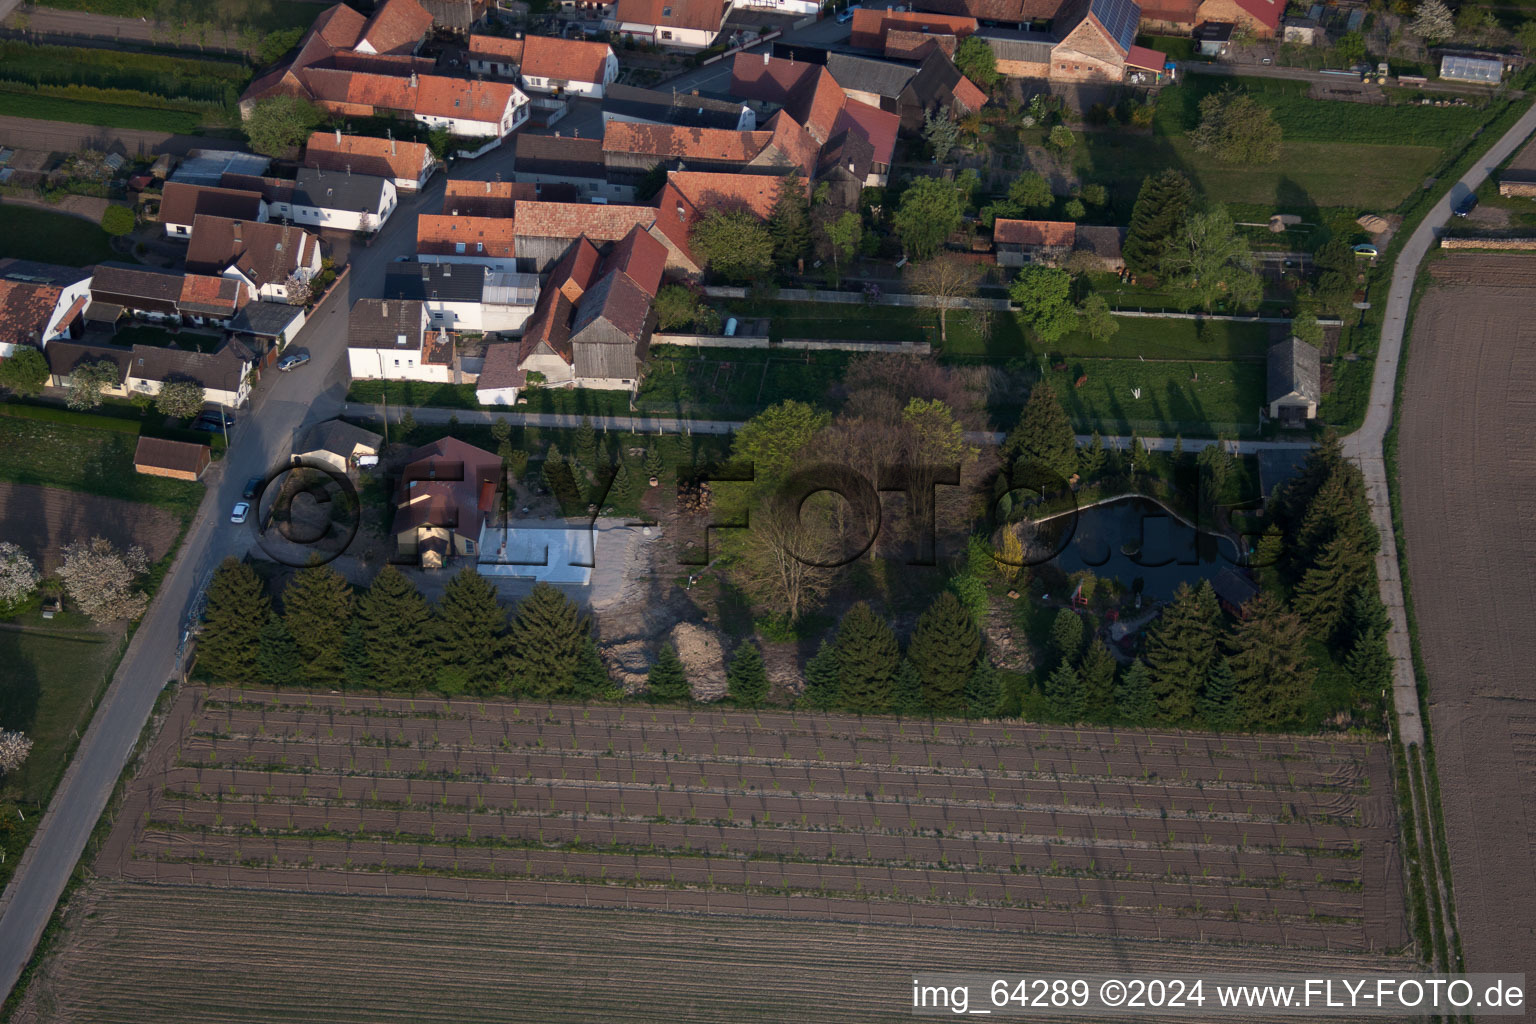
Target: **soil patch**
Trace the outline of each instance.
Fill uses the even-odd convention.
[[[50,487],[0,482],[0,536],[24,548],[46,574],[55,571],[62,562],[61,550],[65,545],[102,535],[120,548],[136,544],[144,549],[152,565],[169,552],[181,528],[181,520],[170,511],[147,504]]]

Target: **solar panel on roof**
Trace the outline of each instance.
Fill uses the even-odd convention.
[[[1134,40],[1136,28],[1140,19],[1140,6],[1132,0],[1092,0],[1090,9],[1092,13],[1121,49],[1128,51]]]
[[[1363,22],[1365,15],[1365,10],[1356,9],[1350,13],[1347,23],[1346,31],[1354,31],[1358,30]]]

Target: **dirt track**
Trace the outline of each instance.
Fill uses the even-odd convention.
[[[1529,970],[1536,964],[1536,700],[1536,633],[1530,622],[1536,603],[1536,365],[1536,256],[1473,255],[1452,257],[1432,268],[1437,283],[1420,300],[1409,350],[1399,448],[1405,554],[1425,668],[1459,923],[1468,971]]]
[[[0,483],[0,537],[17,544],[36,560],[44,573],[55,571],[61,563],[60,548],[71,543],[102,535],[120,548],[135,543],[144,549],[152,565],[168,553],[181,527],[176,514],[146,504],[42,486]]]

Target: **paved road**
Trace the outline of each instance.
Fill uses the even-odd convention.
[[[1394,697],[1400,740],[1405,744],[1422,743],[1423,731],[1412,661],[1382,445],[1390,425],[1405,324],[1420,263],[1452,215],[1452,207],[1473,191],[1536,130],[1536,108],[1531,108],[1442,198],[1403,245],[1394,267],[1374,371],[1370,403],[1361,429],[1343,439],[1344,453],[1358,462],[1364,474],[1373,520],[1382,539],[1376,562],[1382,598],[1388,609],[1391,624],[1387,640],[1394,662]]]

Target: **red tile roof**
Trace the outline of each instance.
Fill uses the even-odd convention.
[[[897,29],[891,29],[885,36],[884,56],[888,58],[908,60],[920,60],[936,49],[952,58],[958,47],[958,38],[952,34],[939,34]]]
[[[135,468],[142,472],[141,467],[200,475],[210,461],[210,449],[208,445],[148,437],[140,437],[137,443],[133,461]]]
[[[55,286],[30,282],[22,282],[0,279],[0,342],[42,344],[44,332],[62,294],[62,289]]]
[[[425,144],[352,135],[338,135],[328,132],[313,132],[306,144],[304,166],[325,170],[341,171],[349,168],[357,173],[403,179],[419,180],[422,170],[433,163],[432,151]]]
[[[524,40],[480,34],[471,34],[467,50],[471,58],[480,58],[499,63],[506,62],[521,64],[524,50]]]
[[[316,236],[295,226],[234,220],[199,214],[195,219],[186,259],[189,272],[219,275],[231,266],[236,266],[259,287],[285,282],[297,267],[310,265],[319,242]]]
[[[365,43],[380,54],[413,52],[430,29],[433,21],[432,16],[417,0],[384,0],[364,27],[358,47]]]
[[[420,76],[415,113],[497,123],[520,92],[511,83],[493,82],[475,82],[436,76]]]
[[[818,144],[825,143],[841,110],[846,99],[846,93],[825,68],[820,68],[812,81],[801,86],[800,91],[803,95],[796,97],[790,109],[796,120],[802,124]]]
[[[765,52],[759,53],[741,52],[733,60],[730,94],[738,98],[784,104],[797,87],[816,76],[821,66],[774,57]]]
[[[1272,31],[1276,29],[1284,12],[1285,4],[1276,0],[1235,0],[1238,6],[1260,23],[1266,26]]]
[[[663,28],[677,28],[716,31],[720,29],[726,17],[727,5],[723,0],[617,0],[614,18],[617,22]]]
[[[636,283],[648,296],[654,297],[658,289],[665,267],[667,248],[637,224],[623,239],[618,242],[603,260],[601,273],[623,273]]]
[[[1143,21],[1154,21],[1193,26],[1197,19],[1199,0],[1150,0],[1142,6],[1141,14]]]
[[[417,252],[421,254],[483,256],[504,259],[514,258],[515,246],[515,227],[513,219],[500,217],[462,216],[422,214],[417,221]],[[465,247],[462,251],[457,248],[461,244]]]
[[[476,384],[477,389],[490,390],[512,387],[523,387],[527,381],[527,374],[518,366],[521,346],[518,342],[505,342],[487,345],[484,362]]]
[[[517,203],[537,198],[538,192],[537,186],[530,182],[500,182],[461,180],[449,180],[446,185],[442,210],[444,214],[483,217],[500,217],[509,218],[515,215]]]
[[[994,223],[993,236],[995,243],[1033,246],[1071,246],[1074,242],[1076,231],[1076,223],[1006,219],[998,218]]]
[[[605,68],[612,51],[606,43],[595,42],[540,36],[528,36],[525,40],[524,54],[520,69],[522,76],[564,81],[603,84],[605,79]]]
[[[934,34],[949,34],[962,38],[976,32],[978,25],[976,19],[968,16],[939,14],[924,12],[887,10],[874,8],[855,9],[851,25],[850,46],[868,49],[882,49],[886,46],[888,33],[893,29]]]
[[[361,38],[367,20],[359,12],[343,3],[339,3],[322,12],[315,20],[311,29],[312,37],[317,37],[333,49],[351,49]]]
[[[777,199],[782,178],[771,175],[673,171],[668,173],[668,182],[696,208],[707,212],[715,208],[748,210],[761,219],[767,219]],[[802,176],[800,181],[806,194],[810,195],[810,180]]]
[[[834,127],[834,135],[850,128],[868,141],[872,148],[874,162],[888,166],[893,162],[893,155],[900,123],[899,115],[850,98],[845,104]]]
[[[237,280],[220,277],[189,273],[183,279],[177,306],[188,308],[192,312],[218,311],[232,314],[239,308],[244,291]]]
[[[968,79],[962,76],[952,90],[954,98],[969,112],[979,112],[986,103],[986,94],[977,86]]]
[[[398,506],[392,531],[396,534],[422,526],[450,527],[462,534],[478,539],[481,526],[494,510],[494,497],[501,481],[502,459],[450,436],[410,453],[409,461],[401,475],[396,497]]]
[[[655,221],[657,211],[653,207],[633,205],[577,203],[534,202],[519,202],[517,210],[517,236],[527,238],[575,238],[584,235],[595,243],[619,241],[636,225],[648,228]]]
[[[1125,63],[1131,67],[1162,72],[1167,64],[1167,56],[1161,52],[1145,47],[1133,45],[1129,50]]]
[[[604,127],[603,152],[637,154],[649,156],[736,162],[745,164],[757,157],[771,140],[769,131],[746,132],[683,126],[633,123],[614,121]]]
[[[260,191],[203,186],[174,181],[166,183],[163,189],[159,215],[160,223],[190,225],[197,213],[253,220],[258,217],[263,197]]]
[[[814,174],[820,146],[810,133],[782,109],[772,116],[763,128],[770,136],[769,146],[783,158],[774,165],[781,166],[787,164],[796,166],[807,179]]]

